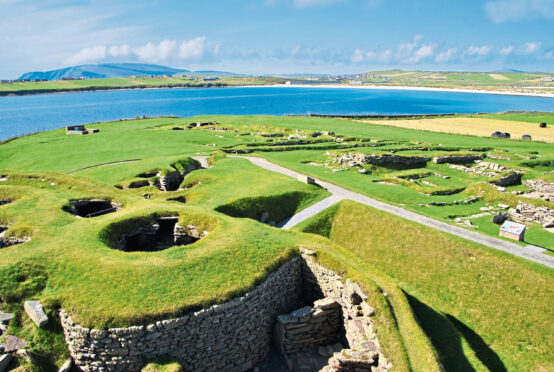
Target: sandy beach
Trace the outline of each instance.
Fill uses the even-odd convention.
[[[380,90],[400,90],[423,91],[451,92],[462,93],[485,94],[490,94],[516,96],[526,96],[550,98],[554,98],[554,93],[544,93],[520,92],[512,90],[503,91],[472,89],[452,88],[417,87],[407,86],[392,86],[368,85],[357,84],[359,85],[333,84],[276,84],[274,85],[260,85],[244,86],[247,87],[279,87],[288,88],[292,87],[297,88],[324,88],[347,89],[357,89]]]

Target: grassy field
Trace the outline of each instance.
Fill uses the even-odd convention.
[[[421,119],[399,120],[360,120],[365,123],[388,125],[405,128],[448,133],[489,137],[494,131],[509,132],[514,139],[520,139],[524,135],[531,135],[533,140],[554,143],[554,127],[552,124],[546,128],[540,128],[536,122],[526,122],[505,120],[479,117],[449,117],[447,118]]]
[[[341,80],[343,85],[350,86],[349,80],[354,79],[375,85],[392,86],[422,87],[456,89],[490,90],[503,92],[510,91],[539,94],[552,93],[554,88],[554,82],[543,80],[554,75],[546,73],[515,73],[459,72],[436,72],[392,70],[388,71],[377,71],[364,73],[359,76]],[[113,78],[38,82],[17,82],[0,84],[0,95],[17,94],[31,94],[74,91],[117,89],[182,87],[207,87],[253,85],[284,84],[290,77],[223,77],[216,81],[190,80],[186,77]],[[293,77],[294,82],[304,80],[308,83],[314,81],[313,77],[304,78]],[[328,81],[328,77],[324,77],[321,82]]]
[[[363,168],[372,173],[361,174],[358,167],[333,165],[332,156],[354,153],[429,157],[453,154],[483,154],[486,160],[524,171],[523,179],[554,181],[554,145],[544,142],[509,140],[431,132],[338,119],[303,117],[239,116],[207,116],[192,118],[162,118],[122,121],[89,125],[101,132],[84,136],[69,136],[61,129],[16,139],[0,145],[0,196],[15,202],[0,206],[0,224],[8,224],[10,235],[31,237],[32,241],[0,250],[0,292],[7,301],[0,308],[18,314],[8,331],[32,341],[34,352],[41,357],[47,370],[53,370],[67,355],[58,325],[39,331],[22,316],[21,301],[39,297],[54,319],[57,308],[63,307],[85,326],[101,327],[130,325],[171,317],[197,307],[224,301],[248,290],[284,260],[296,254],[300,245],[316,250],[320,262],[360,282],[371,295],[371,305],[377,308],[378,336],[397,370],[437,371],[436,352],[448,370],[548,370],[554,366],[548,351],[552,348],[548,284],[553,280],[551,271],[523,261],[351,203],[344,203],[327,211],[302,230],[332,238],[292,231],[283,231],[255,221],[261,210],[267,211],[276,222],[328,196],[326,191],[256,167],[245,160],[224,157],[234,153],[253,153],[290,168],[450,223],[502,202],[514,207],[521,199],[552,208],[552,203],[510,193],[527,189],[523,185],[509,187],[502,193],[490,184],[491,178],[450,168],[448,164],[427,163],[409,168],[387,164]],[[110,248],[120,228],[170,213],[211,232],[194,245],[170,248],[159,252],[123,252]],[[209,155],[214,167],[189,173],[177,191],[164,192],[153,186],[126,188],[134,182],[152,179],[144,172],[169,172],[173,165],[188,164],[194,155]],[[70,199],[100,197],[124,204],[122,211],[90,219],[78,219],[62,210]],[[554,249],[551,233],[534,224],[528,231],[525,242]],[[507,122],[552,121],[553,114],[511,114]],[[499,232],[488,216],[471,220],[478,231],[496,236]],[[431,202],[451,202],[477,196],[475,203],[432,206]],[[456,190],[452,195],[433,195],[433,190]],[[483,116],[490,120],[505,120],[505,116]],[[200,127],[189,123],[218,122]]]
[[[457,89],[469,89],[503,91],[510,91],[534,93],[544,93],[551,92],[554,87],[554,82],[545,80],[553,76],[553,74],[545,73],[528,73],[508,72],[504,73],[470,72],[439,72],[392,70],[386,71],[375,71],[364,73],[360,80],[369,82],[373,84],[386,85],[424,87]]]
[[[554,345],[552,330],[554,326],[554,312],[551,306],[554,296],[551,287],[554,277],[552,270],[433,230],[368,207],[344,200],[338,205],[305,222],[296,228],[302,231],[320,234],[349,250],[358,260],[377,268],[394,279],[407,294],[418,319],[438,352],[442,363],[447,371],[466,371],[470,370],[487,371],[546,371],[554,369],[554,358],[551,352]]]
[[[0,84],[0,96],[12,94],[31,94],[61,92],[117,89],[161,88],[182,87],[209,87],[228,86],[259,85],[283,83],[285,79],[266,77],[223,77],[215,81],[204,81],[200,79],[189,80],[187,77],[152,77],[144,78],[141,77],[137,78],[112,78],[96,79],[74,80],[63,80],[39,82],[22,82],[4,83]]]

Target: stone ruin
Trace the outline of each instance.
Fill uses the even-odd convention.
[[[302,256],[295,258],[282,265],[253,290],[228,302],[185,314],[178,318],[125,328],[91,329],[81,327],[62,309],[60,315],[66,341],[75,364],[86,371],[139,371],[145,361],[165,356],[182,364],[186,370],[200,370],[240,372],[254,369],[275,370],[260,368],[269,359],[268,355],[280,354],[282,359],[279,369],[300,370],[309,372],[323,370],[328,372],[351,371],[368,372],[377,370],[386,371],[393,367],[383,355],[374,330],[374,310],[367,302],[367,297],[357,284],[349,281],[343,282],[340,276],[316,263],[308,250]],[[311,350],[321,357],[315,365],[294,364]]]
[[[509,212],[511,219],[517,222],[525,224],[528,223],[537,223],[541,224],[544,228],[549,229],[554,228],[554,209],[549,208],[544,206],[537,207],[531,204],[520,201],[515,209],[510,207]]]
[[[475,166],[469,167],[457,164],[451,164],[450,168],[459,170],[468,173],[472,173],[491,178],[499,178],[496,180],[490,182],[497,186],[502,187],[517,185],[521,184],[522,174],[523,171],[515,169],[508,169],[497,163],[489,162],[485,162],[477,160]]]
[[[344,166],[353,167],[361,166],[363,164],[381,165],[392,164],[399,164],[411,166],[418,166],[423,165],[431,159],[428,157],[414,156],[384,155],[377,155],[358,153],[349,153],[345,154],[331,154],[332,158],[332,163]]]
[[[0,225],[0,249],[23,243],[30,241],[30,237],[5,237],[6,233],[8,230],[8,226],[6,226]]]
[[[199,168],[194,164],[189,164],[183,172],[176,170],[171,171],[164,174],[160,171],[152,171],[139,174],[138,177],[147,179],[133,181],[129,184],[129,188],[140,188],[148,186],[153,186],[165,192],[178,190],[184,179],[187,174]]]
[[[374,319],[375,309],[366,302],[368,298],[357,284],[347,279],[345,283],[338,274],[315,263],[311,256],[312,252],[303,249],[302,271],[304,290],[304,298],[314,304],[297,309],[287,314],[278,316],[273,332],[274,344],[285,360],[289,370],[307,370],[305,353],[316,349],[323,362],[316,370],[328,372],[372,371],[379,367],[383,371],[388,370],[391,366],[382,354],[374,328]]]
[[[115,212],[121,210],[122,206],[121,204],[113,202],[103,199],[83,199],[79,200],[71,200],[70,205],[63,208],[66,212],[73,214],[78,217],[84,218],[88,218],[95,217]]]
[[[529,187],[531,191],[523,194],[523,196],[530,198],[540,199],[554,203],[554,183],[549,183],[545,181],[541,180],[530,180],[526,181],[523,181],[523,184]]]
[[[202,231],[195,226],[191,225],[184,226],[178,225],[178,216],[172,216],[168,217],[158,217],[155,224],[149,224],[137,227],[130,231],[121,235],[117,243],[117,249],[127,252],[133,252],[138,251],[149,252],[160,251],[178,245],[186,245],[191,244],[199,240],[208,234],[208,231]]]
[[[451,155],[436,157],[433,158],[433,162],[437,164],[442,164],[446,163],[453,164],[460,164],[471,163],[477,160],[482,160],[485,156],[481,154],[472,154],[470,155]]]

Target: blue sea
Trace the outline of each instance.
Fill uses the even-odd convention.
[[[0,97],[0,140],[32,132],[52,129],[72,124],[114,120],[139,116],[191,116],[203,114],[223,114],[238,115],[261,114],[278,115],[301,114],[377,115],[498,112],[515,110],[520,111],[554,111],[554,98],[430,91],[375,89],[288,87],[238,87],[236,88],[129,90]]]

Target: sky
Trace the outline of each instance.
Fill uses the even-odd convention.
[[[554,0],[252,0],[132,0],[0,0],[0,78],[15,78],[28,71],[41,71],[88,63],[131,62],[152,63],[193,70],[216,70],[250,74],[274,74],[297,73],[342,74],[397,68],[405,69],[455,71],[495,71],[509,69],[528,71],[554,72]]]

